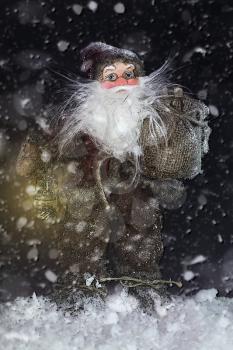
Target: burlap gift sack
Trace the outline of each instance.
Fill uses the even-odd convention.
[[[164,179],[174,178],[179,179],[183,179],[192,178],[201,172],[201,161],[203,156],[208,150],[208,141],[210,130],[205,119],[208,114],[208,108],[202,103],[187,96],[180,95],[176,96],[175,94],[166,97],[163,103],[157,107],[159,115],[163,120],[167,128],[167,140],[163,139],[156,145],[150,134],[149,123],[149,119],[144,120],[141,136],[141,142],[143,150],[142,171],[144,175],[151,178]]]

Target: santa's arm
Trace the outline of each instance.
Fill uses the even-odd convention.
[[[20,148],[20,150],[16,160],[16,173],[21,176],[33,176],[45,171],[47,168],[56,162],[58,153],[57,147],[57,143],[55,142],[54,135],[45,133],[43,130],[37,130],[31,129],[28,133]]]
[[[150,123],[148,118],[144,120],[141,136],[141,141],[143,149],[143,161],[142,172],[146,177],[156,179],[188,179],[192,178],[201,172],[201,163],[203,155],[208,152],[208,141],[210,130],[205,119],[208,114],[208,108],[201,102],[183,94],[182,88],[176,88],[172,94],[168,94],[159,105],[159,113],[167,129],[167,139],[161,138],[159,143],[154,142],[150,132]]]
[[[16,162],[16,173],[21,176],[29,176],[35,173],[42,166],[41,153],[41,147],[44,142],[41,136],[39,136],[36,132],[32,131],[27,135],[27,136],[20,149]]]

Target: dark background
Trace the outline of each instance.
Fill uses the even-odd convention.
[[[46,276],[45,271],[56,271],[56,261],[49,232],[40,228],[20,227],[18,219],[28,215],[20,212],[23,181],[17,177],[14,170],[15,159],[21,143],[31,126],[46,121],[52,108],[65,100],[70,81],[80,74],[79,50],[92,41],[101,41],[138,52],[144,60],[147,74],[156,69],[170,56],[174,59],[172,80],[186,87],[196,96],[204,101],[210,108],[209,122],[212,129],[209,152],[203,162],[203,173],[192,180],[185,183],[187,190],[187,200],[181,208],[164,212],[164,236],[165,252],[162,262],[164,277],[175,279],[191,276],[191,281],[185,281],[183,290],[172,289],[171,293],[192,293],[202,288],[217,288],[220,295],[233,296],[233,235],[232,231],[233,197],[233,185],[232,172],[233,162],[232,109],[233,105],[231,93],[233,89],[232,58],[233,48],[233,1],[193,0],[154,0],[121,0],[125,7],[123,13],[117,13],[113,8],[119,1],[107,0],[96,0],[98,6],[95,11],[88,1],[79,0],[75,1],[55,0],[51,1],[6,1],[0,0],[0,187],[0,199],[1,203],[0,216],[0,300],[5,300],[20,295],[29,295],[35,290],[39,293],[49,293],[51,283]],[[34,248],[35,259],[29,258],[28,253]],[[198,256],[202,262],[193,264],[192,259]],[[192,271],[191,275],[184,274],[187,270]],[[82,11],[78,15],[80,8],[74,4],[82,6]]]

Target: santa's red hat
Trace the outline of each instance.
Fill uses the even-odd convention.
[[[97,79],[106,65],[112,64],[117,61],[121,61],[126,63],[130,63],[134,64],[135,68],[135,72],[136,76],[144,76],[143,62],[137,54],[129,50],[123,49],[118,48],[101,42],[92,42],[80,52],[81,60],[82,62],[81,71],[87,73],[91,79]]]

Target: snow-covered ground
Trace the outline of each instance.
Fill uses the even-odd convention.
[[[155,297],[155,310],[151,315],[144,312],[138,308],[137,301],[123,291],[109,297],[105,303],[90,301],[86,302],[84,310],[75,316],[57,309],[54,304],[42,297],[20,298],[11,303],[0,305],[0,350],[11,350],[95,350],[157,350],[233,350],[233,299],[217,298],[215,289],[202,291],[192,298],[177,297],[161,305],[161,299]]]

